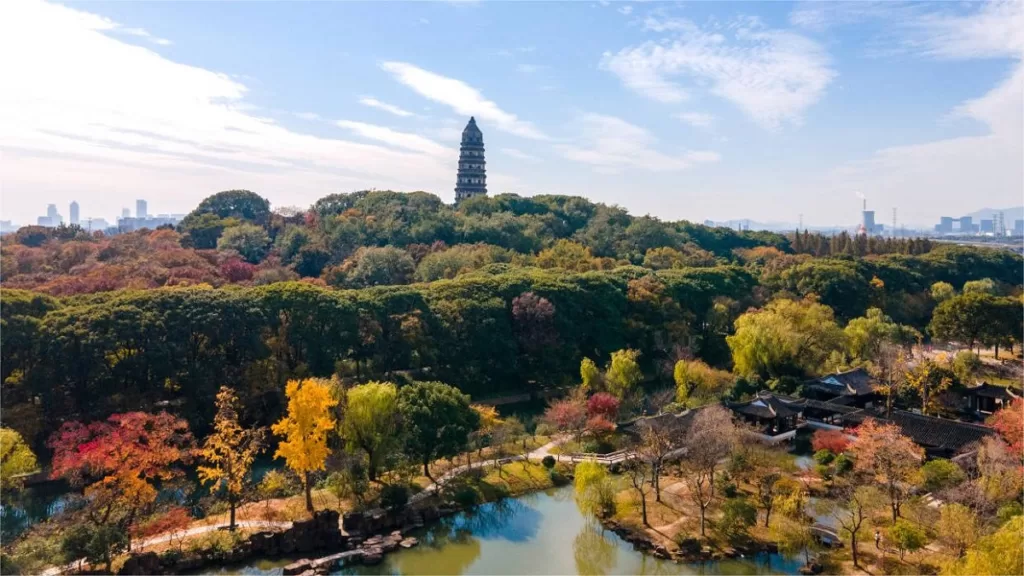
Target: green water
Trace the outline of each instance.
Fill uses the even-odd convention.
[[[421,540],[418,547],[389,554],[379,566],[356,566],[344,569],[340,574],[362,575],[463,574],[640,574],[646,575],[695,574],[796,574],[802,562],[798,559],[788,559],[776,554],[765,554],[752,558],[693,564],[677,564],[637,552],[628,543],[581,514],[572,498],[572,486],[484,505],[471,513],[459,514],[414,534]],[[243,567],[226,568],[214,573],[276,576],[290,560],[256,562]]]

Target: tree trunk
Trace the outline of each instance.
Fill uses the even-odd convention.
[[[314,511],[313,503],[311,495],[311,481],[310,472],[305,472],[303,480],[304,480],[304,484],[306,507],[307,511],[312,515]]]
[[[767,529],[769,526],[771,510],[771,507],[766,507],[765,512],[765,523],[764,525]]]
[[[234,499],[229,499],[229,507],[230,511],[229,518],[229,531],[235,531],[236,527],[236,503]]]
[[[646,498],[642,492],[640,492],[640,496],[642,513],[642,521],[645,526],[649,526],[647,516]]]
[[[429,461],[425,459],[423,462],[423,466],[424,474],[432,483],[434,479],[431,475],[429,468]]]
[[[851,553],[853,565],[856,567],[859,567],[858,558],[858,552],[857,545],[856,532],[851,532]]]
[[[660,481],[660,470],[661,466],[659,465],[653,469],[652,485],[655,492],[657,502],[661,502]]]
[[[367,466],[368,481],[377,481],[377,472],[374,463],[373,455],[373,451],[367,449],[366,451],[368,455]]]
[[[700,531],[701,537],[705,537],[705,508],[703,504],[699,505],[700,511]]]

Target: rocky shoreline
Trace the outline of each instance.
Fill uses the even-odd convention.
[[[773,543],[753,540],[743,545],[737,545],[724,550],[713,550],[709,547],[701,545],[699,541],[691,538],[684,541],[684,545],[678,546],[673,549],[654,541],[646,532],[636,530],[611,519],[601,518],[600,522],[604,528],[615,533],[621,538],[632,545],[635,550],[666,560],[670,560],[676,563],[696,563],[721,560],[731,558],[744,558],[760,553],[777,553],[779,548]]]

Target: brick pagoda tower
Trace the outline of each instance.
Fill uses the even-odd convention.
[[[484,147],[482,133],[476,124],[475,118],[471,117],[462,134],[460,153],[457,175],[457,181],[455,189],[457,203],[464,199],[479,195],[486,195],[486,164],[484,156]]]

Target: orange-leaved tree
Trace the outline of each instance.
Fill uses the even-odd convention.
[[[211,494],[220,493],[222,489],[230,508],[229,530],[235,530],[236,507],[240,503],[249,480],[249,476],[254,459],[262,447],[265,429],[245,429],[240,425],[238,411],[238,398],[232,389],[222,385],[216,399],[217,413],[214,420],[214,432],[204,440],[200,455],[204,465],[198,466],[198,472],[201,483],[210,483]]]
[[[869,473],[884,487],[889,499],[893,522],[899,517],[906,487],[912,484],[912,480],[924,458],[924,450],[903,434],[898,426],[879,422],[874,419],[869,418],[856,429],[857,440],[850,449],[855,457],[855,466],[858,471]]]
[[[272,427],[273,433],[286,438],[281,441],[275,454],[275,458],[284,458],[287,466],[299,476],[303,483],[307,511],[313,513],[313,504],[311,494],[311,473],[325,469],[325,461],[330,452],[327,442],[327,434],[335,428],[335,421],[331,410],[340,402],[333,394],[331,385],[328,381],[317,379],[308,379],[300,381],[294,380],[287,382],[286,393],[288,400],[288,414]]]
[[[994,414],[989,418],[988,423],[994,427],[1009,445],[1012,452],[1019,459],[1024,460],[1024,398],[1017,398]]]
[[[89,423],[67,422],[51,437],[49,444],[54,451],[51,477],[68,479],[73,485],[86,485],[85,492],[89,498],[88,519],[97,526],[115,526],[122,531],[128,530],[144,507],[154,502],[157,495],[156,482],[164,483],[184,475],[180,465],[190,462],[193,450],[193,440],[186,421],[164,412],[153,414],[142,412],[113,414],[105,421]]]

